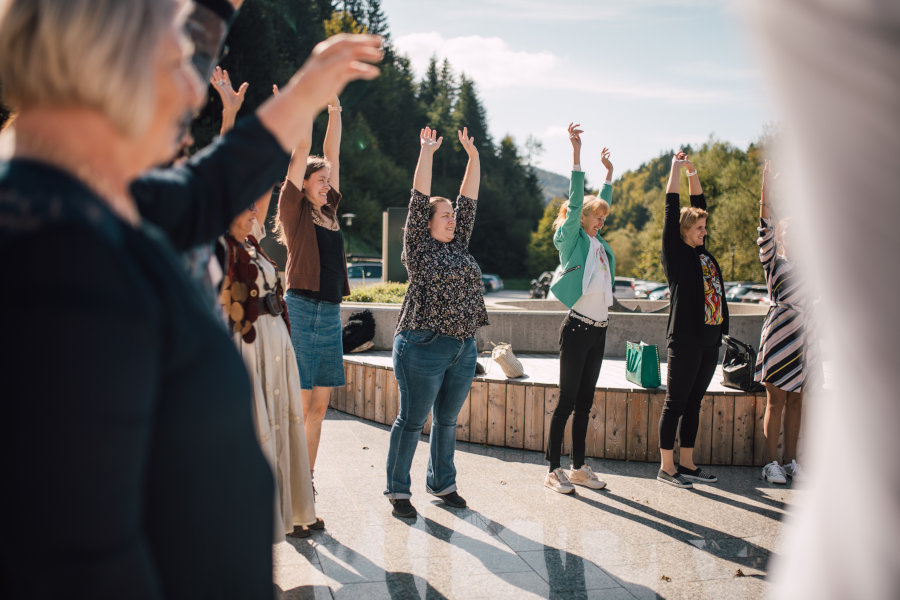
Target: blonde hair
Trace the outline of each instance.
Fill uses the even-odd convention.
[[[606,201],[594,195],[585,196],[581,211],[581,217],[591,215],[595,215],[602,212],[604,217],[609,215],[610,207]],[[553,223],[553,230],[556,231],[562,226],[566,219],[568,212],[569,202],[565,201],[560,207],[559,213]]]
[[[680,213],[680,232],[682,235],[700,219],[703,218],[708,218],[708,211],[692,206],[686,206],[681,208]]]
[[[156,100],[154,76],[148,76],[161,39],[176,23],[175,18],[185,18],[187,4],[182,0],[0,0],[0,79],[3,83],[3,99],[13,110],[20,111],[28,108],[77,106],[99,110],[125,135],[136,136],[146,130],[153,116]]]

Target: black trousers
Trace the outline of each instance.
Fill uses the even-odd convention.
[[[597,381],[604,356],[607,328],[593,326],[567,316],[560,329],[560,366],[559,401],[551,419],[546,455],[551,470],[560,467],[560,456],[564,432],[569,416],[574,412],[572,431],[572,456],[573,468],[580,468],[584,463],[586,434]]]
[[[719,346],[703,346],[669,342],[667,354],[667,393],[659,424],[660,449],[673,450],[680,417],[680,447],[693,448],[698,430],[701,402],[718,364]]]

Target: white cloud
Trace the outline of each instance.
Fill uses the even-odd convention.
[[[463,72],[484,90],[507,88],[548,89],[597,95],[612,95],[640,99],[648,99],[707,104],[733,100],[733,94],[722,90],[653,81],[643,81],[625,73],[607,73],[601,78],[586,76],[583,69],[568,60],[546,51],[533,52],[511,48],[507,42],[498,37],[466,36],[447,38],[436,32],[410,34],[397,38],[394,43],[398,50],[409,57],[417,76],[422,77],[431,57],[436,55],[439,60],[448,59],[456,72]]]
[[[467,20],[500,19],[504,21],[537,22],[572,22],[583,23],[599,21],[606,21],[643,12],[676,9],[695,9],[699,8],[720,9],[736,4],[737,0],[629,0],[625,2],[621,0],[569,0],[564,5],[544,0],[484,0],[475,7],[467,5],[455,7],[451,3],[443,7],[442,15],[451,18],[463,18]]]
[[[418,76],[424,75],[429,60],[435,54],[439,59],[448,58],[456,73],[463,72],[483,89],[509,87],[516,87],[535,76],[541,76],[552,72],[558,63],[558,59],[551,53],[520,51],[514,50],[499,37],[465,36],[447,39],[437,32],[411,34],[399,38],[394,42],[399,51],[409,57]]]
[[[686,76],[700,79],[725,81],[732,82],[762,82],[762,73],[760,69],[756,68],[747,68],[739,69],[731,67],[705,60],[674,66],[668,70],[673,74]]]

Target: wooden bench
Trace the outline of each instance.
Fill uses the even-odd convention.
[[[457,439],[466,442],[537,451],[545,450],[550,420],[558,401],[558,357],[554,355],[521,355],[527,378],[508,381],[496,365],[490,365],[486,375],[476,377],[458,418]],[[658,423],[665,397],[664,387],[651,390],[635,387],[624,378],[624,360],[605,359],[594,395],[586,443],[587,457],[654,462],[659,460]],[[750,394],[720,386],[721,374],[718,370],[702,403],[698,436],[693,457],[698,464],[760,466],[765,463],[765,439],[763,435],[763,420],[766,404],[765,393]],[[399,390],[392,370],[390,352],[383,351],[344,356],[346,385],[333,391],[330,405],[337,410],[385,425],[392,424],[399,409]],[[565,432],[563,453],[570,452],[571,418]],[[430,433],[430,416],[423,433]],[[664,363],[662,378],[665,382]]]

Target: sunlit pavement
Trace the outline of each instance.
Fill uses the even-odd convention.
[[[458,443],[456,458],[459,492],[468,501],[469,509],[448,509],[423,490],[429,446],[422,436],[412,469],[413,503],[420,513],[414,521],[395,518],[383,494],[389,429],[330,409],[325,420],[316,472],[317,512],[327,527],[306,539],[290,539],[275,546],[275,580],[282,598],[449,599],[599,598],[608,599],[655,598],[765,598],[769,584],[764,581],[782,529],[781,521],[804,492],[761,482],[758,468],[710,467],[720,482],[683,491],[655,481],[656,464],[588,459],[608,487],[598,491],[578,487],[576,495],[562,496],[542,486],[547,468],[541,453]]]

